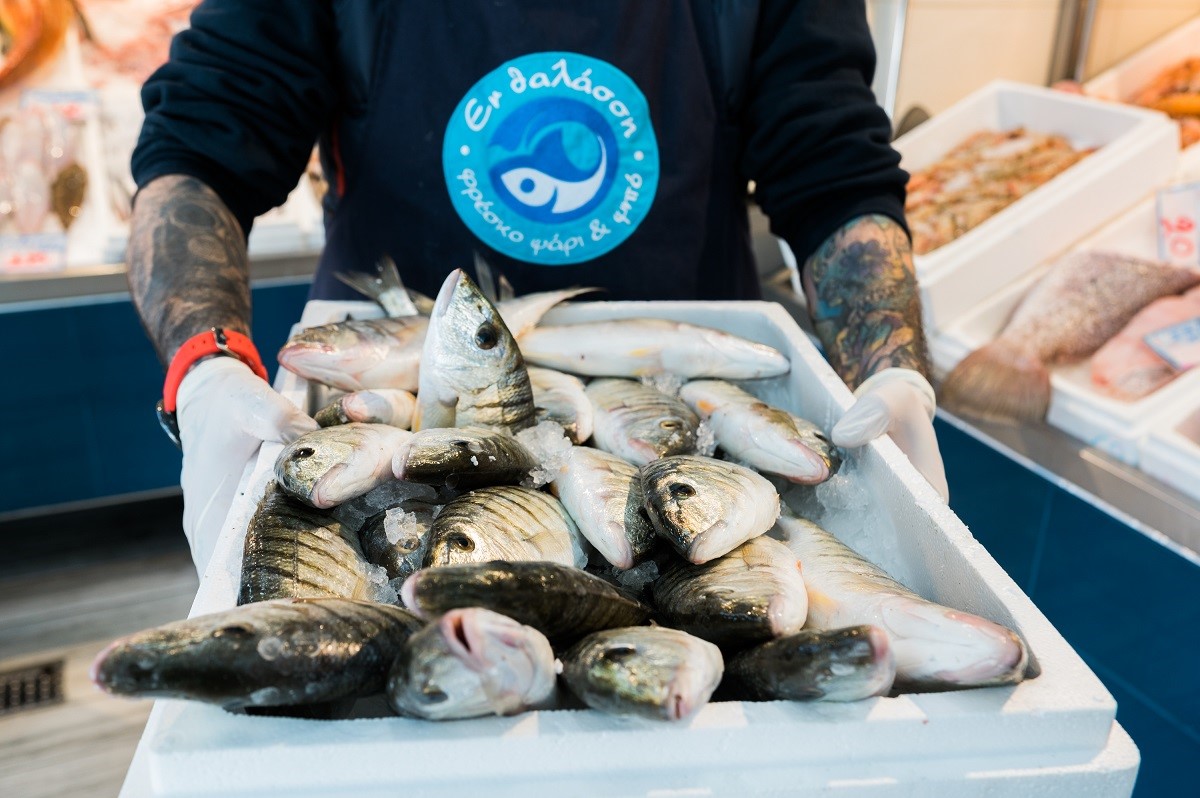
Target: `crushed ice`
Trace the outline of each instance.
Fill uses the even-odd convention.
[[[340,522],[354,531],[360,530],[368,519],[409,499],[418,499],[424,501],[430,501],[437,497],[436,489],[426,485],[395,480],[386,482],[361,496],[343,503],[330,512]]]
[[[641,594],[644,589],[659,577],[659,569],[657,563],[651,559],[622,572],[617,575],[617,581],[622,587],[636,595]]]
[[[706,457],[712,457],[716,450],[717,444],[713,430],[707,419],[700,420],[696,435],[696,453]]]
[[[516,436],[519,441],[533,456],[538,465],[521,484],[527,487],[538,488],[555,479],[559,472],[566,467],[572,446],[561,425],[551,420],[543,420],[533,427],[518,432]]]
[[[401,506],[388,509],[385,514],[383,524],[385,535],[389,543],[393,545],[397,544],[402,538],[421,537],[423,530],[415,512],[406,512]]]
[[[669,396],[676,397],[685,381],[684,377],[668,372],[647,375],[643,375],[640,380],[643,384]]]
[[[381,603],[394,605],[399,603],[397,592],[391,585],[386,568],[368,563],[364,563],[364,573],[369,583],[369,599]]]

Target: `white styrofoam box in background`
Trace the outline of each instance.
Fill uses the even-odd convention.
[[[1034,269],[1042,260],[1059,252],[1166,181],[1174,171],[1178,150],[1177,128],[1162,114],[1006,81],[995,81],[892,143],[902,155],[902,166],[911,172],[929,167],[960,143],[981,130],[1008,130],[1022,125],[1031,131],[1064,135],[1076,149],[1098,147],[1096,151],[955,240],[915,259],[927,329],[932,331],[948,326],[970,309]]]
[[[1177,404],[1165,411],[1157,414],[1142,442],[1140,467],[1145,472],[1200,502],[1200,444],[1177,431],[1177,427],[1194,413],[1200,412],[1200,382],[1197,382],[1193,391],[1185,396]]]
[[[197,703],[160,700],[152,713],[124,794],[143,788],[160,795],[247,794],[269,790],[298,794],[320,793],[458,795],[485,790],[492,795],[568,794],[621,795],[682,791],[734,795],[817,791],[842,795],[955,795],[986,790],[991,795],[1129,795],[1137,766],[1137,752],[1114,722],[1115,702],[1092,672],[979,544],[890,440],[880,440],[849,456],[841,479],[846,508],[823,521],[833,532],[930,599],[996,620],[1017,630],[1028,643],[1040,675],[1016,686],[881,698],[846,704],[721,702],[706,706],[689,722],[674,725],[605,715],[589,710],[556,710],[438,724],[390,716],[330,722],[239,715]],[[555,309],[546,323],[646,316],[691,321],[745,336],[779,348],[791,357],[791,374],[756,384],[759,394],[829,428],[854,399],[782,307],[766,303],[597,303]],[[268,444],[250,467],[193,605],[192,615],[226,609],[236,600],[244,531],[281,447]],[[379,312],[366,303],[311,302],[301,322],[304,326]],[[303,407],[309,395],[304,381],[282,370],[276,387]]]

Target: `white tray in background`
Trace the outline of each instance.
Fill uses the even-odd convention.
[[[1047,421],[1051,424],[1130,465],[1138,465],[1141,458],[1141,445],[1152,423],[1164,409],[1183,397],[1200,392],[1200,369],[1183,375],[1148,396],[1133,402],[1125,402],[1105,396],[1091,387],[1090,358],[1081,363],[1051,368],[1052,397]],[[1034,272],[980,304],[955,323],[931,336],[930,347],[936,371],[943,376],[969,353],[995,338],[1028,290],[1042,278],[1056,257],[1051,257],[1038,264]],[[1149,260],[1158,260],[1156,205],[1154,197],[1150,196],[1100,230],[1072,247],[1070,251],[1102,250],[1118,252]],[[1171,182],[1188,182],[1200,180],[1200,148],[1190,148],[1180,159]]]
[[[588,710],[563,710],[437,724],[395,717],[323,722],[231,714],[204,704],[165,700],[156,703],[122,795],[251,795],[270,790],[289,794],[416,795],[715,795],[800,794],[947,796],[967,795],[1128,796],[1139,763],[1137,751],[1114,720],[1116,704],[1098,679],[888,439],[848,459],[865,505],[827,520],[827,527],[928,598],[1005,623],[1026,639],[1041,675],[1016,686],[874,699],[849,704],[753,703],[726,702],[707,705],[690,722],[674,725],[611,717]],[[548,322],[650,316],[707,324],[775,346],[791,357],[791,374],[759,384],[760,395],[829,427],[853,401],[850,393],[782,308],[772,303],[590,303],[554,310]],[[267,445],[246,476],[192,608],[193,615],[225,609],[235,604],[244,532],[280,447]],[[302,326],[373,312],[366,303],[311,302],[303,315]],[[303,407],[308,402],[305,382],[282,370],[276,387]]]
[[[931,166],[953,148],[980,130],[1008,130],[1022,125],[1031,131],[1064,135],[1075,148],[1100,148],[1089,156],[955,240],[915,260],[927,330],[939,330],[961,318],[962,314],[1034,269],[1039,262],[1058,253],[1169,179],[1178,154],[1178,132],[1163,114],[1006,81],[994,81],[892,143],[902,156],[902,167],[912,172]]]
[[[1200,412],[1200,382],[1195,390],[1180,400],[1176,405],[1157,415],[1142,443],[1141,454],[1141,468],[1145,472],[1200,502],[1200,444],[1176,431],[1176,427],[1194,413]]]
[[[1087,95],[1099,99],[1120,102],[1129,102],[1165,70],[1193,57],[1200,57],[1200,16],[1197,16],[1085,83],[1083,89]],[[1200,149],[1199,143],[1191,146],[1189,150]]]

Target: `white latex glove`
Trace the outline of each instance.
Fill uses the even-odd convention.
[[[236,358],[219,356],[197,363],[184,377],[177,393],[177,419],[183,454],[181,481],[184,497],[183,525],[198,573],[202,576],[211,557],[243,472],[263,441],[289,442],[304,433],[316,429],[317,424]]]
[[[855,391],[857,401],[832,428],[831,437],[836,445],[848,448],[859,447],[885,434],[890,434],[893,440],[944,500],[948,500],[948,486],[941,456],[932,422],[936,407],[934,389],[919,372],[910,369],[888,368],[868,378]]]

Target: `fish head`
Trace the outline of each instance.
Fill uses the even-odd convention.
[[[365,438],[357,424],[347,424],[321,429],[298,438],[280,452],[275,465],[275,476],[282,487],[290,494],[304,500],[317,508],[328,508],[338,504],[343,493],[349,465],[354,459]]]
[[[811,697],[832,701],[859,700],[866,697],[884,695],[890,690],[895,677],[896,663],[887,633],[880,627],[869,625],[861,625],[829,631],[806,632],[788,639],[797,641],[794,649],[799,655],[788,658],[788,671],[783,680],[804,684],[813,692]],[[811,636],[818,641],[814,644],[807,639]],[[774,645],[785,645],[787,641],[780,641]]]
[[[492,382],[490,375],[508,368],[513,361],[522,358],[515,341],[497,310],[476,285],[462,270],[456,270],[448,276],[439,293],[432,311],[424,358],[426,368],[436,368],[442,382],[451,387],[476,387],[482,377],[484,386]]]
[[[430,548],[426,558],[426,567],[436,567],[488,561],[495,559],[504,559],[503,552],[498,551],[491,537],[479,526],[463,520],[455,520],[447,523],[435,521]]]
[[[645,492],[645,508],[656,529],[663,534],[681,551],[691,551],[699,539],[707,534],[719,532],[718,527],[727,523],[728,516],[736,509],[736,498],[713,484],[710,466],[704,462],[707,458],[677,456],[657,460],[642,468],[642,486]]]
[[[699,419],[682,405],[677,409],[665,409],[661,412],[634,416],[626,429],[626,444],[634,462],[644,464],[663,456],[694,450]]]
[[[397,478],[426,483],[445,482],[453,488],[456,475],[477,470],[495,462],[495,456],[488,460],[489,448],[486,443],[497,434],[483,429],[463,427],[459,428],[434,428],[422,430],[416,434],[397,451],[393,460],[393,472]]]
[[[306,378],[344,390],[360,390],[365,387],[358,377],[385,361],[390,351],[378,330],[360,323],[342,322],[305,329],[291,338],[280,350],[277,360],[284,368]]]

